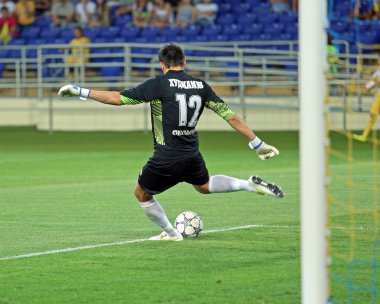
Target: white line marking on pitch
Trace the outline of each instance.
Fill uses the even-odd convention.
[[[19,255],[11,256],[0,257],[0,260],[11,260],[27,258],[35,257],[39,256],[56,254],[75,251],[90,249],[105,247],[113,246],[117,246],[143,242],[148,241],[148,237],[143,239],[136,239],[132,240],[109,243],[98,244],[81,246],[77,247],[68,248],[39,252],[23,254]],[[291,229],[299,229],[301,226],[281,225],[269,225],[258,224],[254,225],[248,225],[233,227],[208,230],[203,231],[202,234],[208,234],[220,232],[239,230],[257,228],[268,228]],[[360,227],[332,227],[329,229],[346,230],[370,230],[370,228],[363,227],[359,226]]]
[[[75,251],[104,247],[124,245],[135,243],[139,243],[143,242],[148,241],[148,237],[144,239],[138,239],[109,243],[98,244],[81,246],[77,247],[67,248],[40,252],[30,253],[12,256],[0,257],[0,260],[12,260],[16,259],[29,258],[39,256],[56,254]],[[233,227],[227,228],[223,228],[211,230],[206,230],[201,233],[203,234],[207,234],[221,232],[239,230],[255,228],[298,228],[298,226],[277,226],[255,225],[247,225],[243,226]]]

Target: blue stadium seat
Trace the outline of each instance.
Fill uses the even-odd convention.
[[[28,39],[27,42],[28,45],[41,45],[46,44],[46,39],[42,38],[38,38],[40,39]]]
[[[140,28],[136,27],[132,26],[134,27],[130,27],[120,28],[119,37],[127,38],[134,37],[134,38],[138,36],[139,36],[140,32]]]
[[[109,62],[109,57],[106,55],[110,53],[110,49],[108,48],[91,48],[90,53],[90,61],[96,63],[100,63]],[[99,57],[92,56],[95,55]],[[103,55],[105,56],[102,56]]]
[[[298,15],[292,12],[290,13],[283,13],[279,15],[278,20],[280,22],[284,24],[293,24],[297,22],[298,20]]]
[[[250,13],[245,13],[242,17],[237,19],[237,23],[241,26],[243,27],[247,26],[251,26],[257,21],[258,17],[256,14]]]
[[[294,26],[288,26],[287,28],[286,26],[285,32],[291,35],[292,37],[292,39],[296,40],[298,37],[298,28]]]
[[[106,38],[102,38],[98,37],[99,38],[96,38],[91,42],[96,43],[106,43],[107,42]]]
[[[144,37],[150,40],[155,38],[156,37],[160,35],[160,31],[159,28],[155,27],[145,27],[141,32],[141,37]]]
[[[221,16],[217,19],[217,24],[224,26],[233,24],[235,21],[235,15],[231,14],[227,14],[223,15],[219,15]]]
[[[40,28],[38,27],[24,27],[21,32],[20,37],[25,39],[36,38],[37,38],[40,32]]]
[[[0,77],[2,77],[2,75],[5,69],[5,64],[1,63],[0,64]]]
[[[222,28],[220,25],[213,25],[215,26],[210,26],[204,29],[203,30],[202,35],[204,35],[210,37],[218,35],[221,32]]]
[[[0,58],[8,58],[8,55],[9,51],[7,50],[1,50],[0,48]]]
[[[216,34],[218,35],[208,36],[208,41],[217,42],[229,41],[229,37],[226,35],[220,34]]]
[[[330,29],[334,31],[334,32],[341,33],[345,32],[348,26],[349,25],[345,22],[338,21],[336,22],[331,22],[330,27]]]
[[[360,43],[366,44],[369,45],[375,44],[377,37],[377,32],[375,31],[368,31],[359,35],[359,39]]]
[[[261,24],[254,24],[250,27],[247,27],[243,28],[243,33],[246,34],[252,35],[256,35],[261,33],[263,29],[263,25]]]
[[[270,25],[266,26],[264,32],[273,36],[280,35],[283,31],[284,33],[284,25],[280,23],[274,23]]]
[[[84,29],[84,35],[89,38],[90,41],[92,41],[99,36],[99,35],[101,31],[101,29],[99,28],[93,27],[89,27]]]
[[[99,36],[103,38],[117,37],[119,35],[120,29],[121,28],[114,26],[110,26],[112,27],[105,27],[100,30]]]
[[[112,21],[112,25],[114,26],[121,27],[119,28],[129,26],[132,22],[132,17],[129,15],[125,15],[113,19]]]
[[[44,38],[52,41],[57,38],[58,38],[60,33],[60,29],[59,28],[47,27],[41,31],[40,36],[42,38]]]
[[[251,3],[247,2],[242,2],[240,3],[236,3],[233,7],[233,12],[234,12],[236,16],[236,14],[241,16],[243,14],[251,10]]]
[[[252,11],[255,12],[260,11],[264,12],[272,10],[271,9],[271,5],[268,0],[268,2],[262,2],[258,3],[258,5],[254,6],[253,4],[252,8]]]
[[[35,26],[42,28],[44,28],[44,29],[50,26],[51,24],[51,18],[49,17],[44,16],[44,17],[37,18],[35,22]]]
[[[274,23],[277,22],[278,18],[278,14],[272,12],[270,13],[264,14],[260,14],[258,17],[258,22],[263,25],[266,26]]]
[[[183,29],[182,28],[181,36],[182,36],[186,37],[187,41],[190,41],[190,39],[195,38],[193,37],[199,35],[201,28],[199,26],[191,25],[192,26],[188,26]]]
[[[291,34],[289,33],[282,33],[276,37],[276,40],[287,41],[293,40],[293,38]]]
[[[224,27],[223,34],[224,34],[231,37],[236,36],[237,36],[242,32],[242,28],[238,25],[232,24],[233,25],[226,26]]]
[[[13,46],[20,45],[18,46],[24,45],[26,44],[26,40],[24,39],[15,39],[13,38],[9,43],[8,45]]]
[[[65,42],[65,40],[61,38],[56,38],[58,39],[54,39],[53,43],[56,44],[64,44]]]
[[[161,33],[162,36],[166,38],[167,41],[175,41],[176,37],[181,33],[181,28],[177,26],[170,26],[162,28]]]
[[[245,33],[232,37],[229,37],[229,40],[234,41],[251,41],[252,39],[251,35],[247,34],[243,34]]]
[[[260,35],[256,37],[256,40],[261,41],[269,41],[273,40],[272,36],[269,34],[264,33],[260,34]]]
[[[188,42],[188,41],[187,37],[182,35],[178,35],[177,37],[176,35],[175,42],[179,43]]]
[[[72,29],[68,28],[61,30],[61,32],[59,38],[60,38],[64,39],[66,43],[68,43],[74,38],[74,34]]]
[[[101,67],[100,71],[102,76],[107,80],[110,81],[109,77],[110,79],[111,77],[112,81],[117,81],[117,80],[113,78],[115,78],[120,76],[123,70],[122,67],[117,67],[113,66],[115,67]]]
[[[218,13],[222,15],[223,15],[230,12],[232,8],[232,5],[229,3],[221,3],[218,8]]]
[[[189,37],[189,40],[187,41],[192,42],[207,42],[207,38],[206,36],[198,35],[197,36]]]

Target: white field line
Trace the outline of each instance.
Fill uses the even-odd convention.
[[[19,255],[11,256],[0,257],[0,260],[11,260],[27,258],[35,257],[39,256],[56,254],[89,249],[99,248],[104,247],[117,246],[144,242],[150,240],[147,238],[142,239],[136,239],[132,240],[109,243],[97,244],[75,247],[59,249],[39,252],[23,254]],[[202,234],[208,234],[229,231],[248,229],[256,228],[273,229],[299,229],[299,226],[283,225],[267,225],[257,224],[255,225],[248,225],[233,227],[208,230],[203,231]],[[370,228],[362,227],[331,227],[331,229],[346,230],[370,230]]]

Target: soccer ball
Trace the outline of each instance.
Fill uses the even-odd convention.
[[[203,228],[203,221],[200,216],[199,216],[194,212],[190,211],[186,211],[178,215],[175,221],[175,226],[178,232],[184,237],[198,237],[201,232]]]

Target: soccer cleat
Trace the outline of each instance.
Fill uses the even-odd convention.
[[[182,235],[181,234],[177,232],[177,235],[172,237],[168,235],[164,230],[162,233],[156,236],[150,237],[149,240],[154,241],[182,241],[183,239]]]
[[[274,197],[282,198],[284,197],[284,193],[282,189],[280,187],[273,183],[268,183],[263,180],[257,176],[251,176],[248,180],[252,188],[256,190],[258,194],[265,195],[276,196]]]
[[[355,140],[362,142],[366,142],[367,138],[366,137],[362,135],[354,134],[353,137]]]

